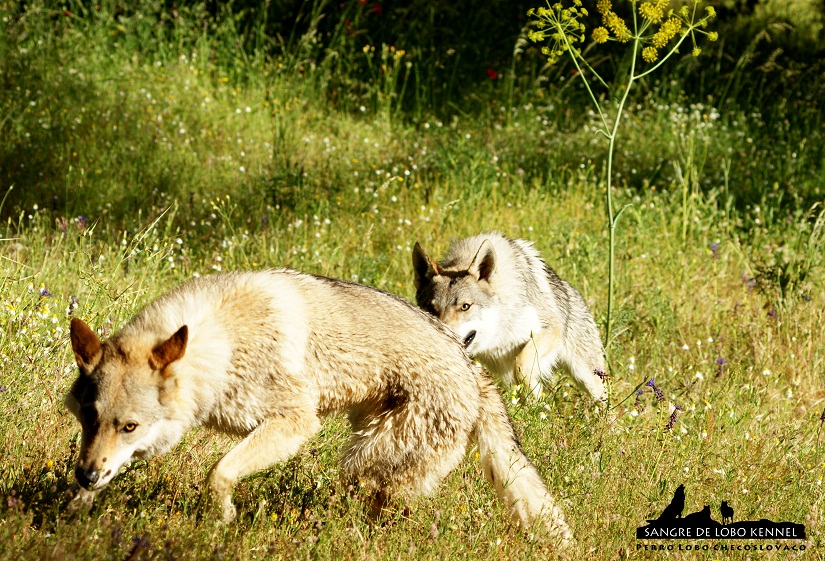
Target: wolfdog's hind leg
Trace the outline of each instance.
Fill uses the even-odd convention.
[[[218,461],[212,469],[210,477],[210,488],[216,503],[220,506],[223,522],[229,522],[235,518],[236,510],[232,502],[232,491],[237,480],[267,468],[294,455],[303,443],[320,430],[320,421],[313,411],[305,414],[266,420]]]
[[[414,403],[408,403],[397,409],[364,419],[353,424],[353,437],[342,454],[342,471],[348,478],[359,482],[362,489],[371,494],[370,516],[376,517],[386,505],[399,501],[399,505],[408,500],[430,494],[446,476],[463,458],[476,417],[467,407],[478,407],[477,397],[467,394],[469,404],[455,403],[448,409],[422,393]]]

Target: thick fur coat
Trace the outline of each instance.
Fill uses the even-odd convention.
[[[103,341],[79,319],[72,320],[71,339],[80,374],[65,401],[82,425],[82,444],[75,474],[82,487],[92,491],[102,489],[132,458],[144,458],[169,451],[190,428],[203,425],[245,437],[211,469],[210,489],[226,521],[236,514],[230,495],[237,480],[289,458],[320,429],[323,416],[347,411],[353,433],[341,456],[344,477],[359,484],[370,495],[375,513],[390,499],[412,498],[431,493],[464,456],[469,440],[476,439],[484,471],[515,521],[527,527],[538,523],[564,542],[571,540],[570,531],[537,471],[521,450],[499,393],[489,379],[475,368],[450,330],[406,301],[366,286],[284,270],[251,273],[220,274],[188,282],[151,303],[110,339]]]

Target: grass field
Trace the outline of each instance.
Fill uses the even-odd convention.
[[[349,496],[338,480],[337,455],[349,432],[344,418],[329,419],[323,431],[292,460],[242,481],[235,490],[238,522],[222,527],[199,504],[208,469],[231,445],[231,439],[206,431],[191,432],[171,454],[126,468],[87,513],[69,513],[80,428],[61,402],[77,371],[68,340],[69,317],[81,317],[105,336],[113,333],[147,302],[186,279],[219,271],[284,267],[361,282],[413,298],[411,248],[416,241],[440,255],[451,238],[491,230],[534,241],[550,265],[583,294],[603,326],[607,286],[603,151],[588,119],[573,111],[575,91],[538,89],[511,95],[500,81],[472,93],[473,112],[459,108],[446,117],[419,107],[414,118],[398,107],[396,84],[377,85],[349,108],[325,103],[322,67],[300,71],[277,60],[235,50],[226,24],[153,35],[158,26],[69,10],[20,15],[6,2],[2,65],[6,89],[0,105],[0,179],[5,192],[0,249],[0,432],[3,442],[0,460],[0,559],[276,559],[280,558],[447,559],[555,559],[554,547],[509,525],[478,465],[474,448],[434,495],[380,525],[370,525],[365,505]],[[685,483],[687,513],[728,500],[739,519],[804,522],[806,551],[674,551],[674,559],[822,558],[825,395],[825,232],[822,124],[815,112],[805,116],[716,107],[712,98],[700,104],[667,86],[651,84],[632,105],[619,142],[617,205],[629,205],[619,226],[616,330],[610,353],[611,407],[599,412],[563,377],[538,404],[516,389],[502,390],[523,446],[560,502],[578,542],[571,559],[659,558],[666,554],[637,551],[635,528],[662,511],[678,485]],[[375,61],[403,73],[405,55],[376,46]],[[653,378],[665,397],[660,402],[646,382]],[[672,405],[683,408],[669,430]]]

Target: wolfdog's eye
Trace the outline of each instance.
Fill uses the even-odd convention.
[[[131,433],[132,432],[136,429],[137,425],[136,423],[132,422],[127,422],[124,426],[122,430],[127,433]]]
[[[465,303],[460,307],[461,311],[465,311],[469,310],[472,305],[471,303]]]

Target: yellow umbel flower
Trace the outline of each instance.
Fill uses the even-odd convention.
[[[658,52],[656,48],[651,46],[648,46],[642,50],[642,58],[647,62],[651,63],[658,59]]]
[[[708,40],[712,42],[716,41],[718,38],[718,33],[716,32],[709,32],[707,35]]]
[[[657,48],[662,48],[682,29],[682,21],[675,17],[671,17],[662,25],[657,33],[652,37],[652,44]]]
[[[626,42],[631,39],[632,35],[624,20],[618,16],[618,15],[611,11],[603,16],[603,21],[608,28],[612,31],[614,36],[621,42]]]
[[[577,20],[586,13],[584,9],[580,7],[581,1],[574,0],[574,7],[564,8],[561,3],[557,3],[548,8],[540,8],[528,11],[528,15],[536,17],[536,26],[539,30],[528,32],[528,38],[534,42],[548,40],[549,44],[542,48],[542,53],[547,56],[551,64],[555,63],[564,52],[571,51],[576,55],[580,52],[573,45],[584,40],[585,25]]]
[[[598,27],[593,30],[592,37],[593,41],[600,44],[606,43],[609,37],[609,33],[607,29],[603,27]]]
[[[658,24],[664,17],[664,10],[657,5],[658,4],[651,1],[640,3],[639,8],[639,14],[646,20],[650,21],[651,23]]]

